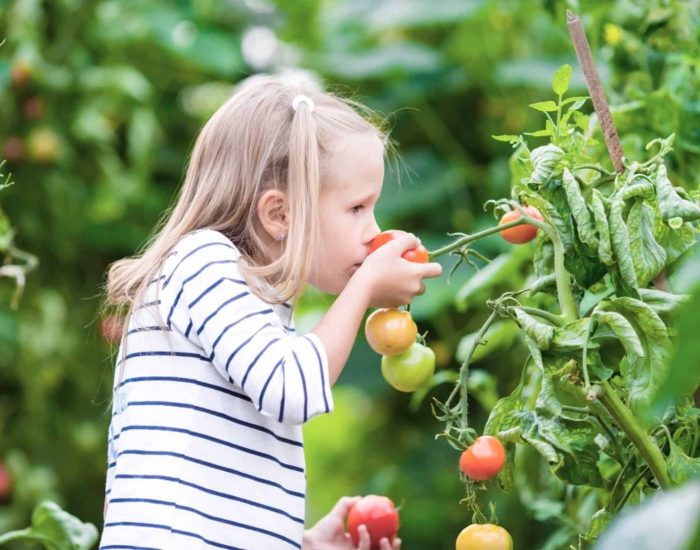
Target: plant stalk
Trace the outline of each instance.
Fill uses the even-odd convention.
[[[631,411],[622,401],[608,383],[605,381],[600,384],[602,391],[599,400],[624,432],[648,465],[662,489],[667,489],[673,486],[670,478],[664,457],[660,450],[638,423]]]

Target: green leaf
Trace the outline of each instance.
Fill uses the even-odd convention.
[[[511,309],[518,324],[528,336],[536,342],[538,348],[545,350],[549,349],[554,335],[554,327],[546,323],[537,320],[533,317],[519,308],[515,307]]]
[[[520,136],[516,135],[491,135],[492,139],[503,142],[508,142],[513,143],[518,142]]]
[[[609,300],[606,310],[615,311],[625,316],[638,336],[644,350],[644,356],[627,356],[628,367],[624,374],[628,391],[628,404],[634,413],[640,417],[645,417],[649,404],[658,391],[668,372],[668,367],[673,348],[666,326],[658,315],[651,307],[640,300],[628,297],[621,297]]]
[[[571,212],[575,221],[578,234],[581,241],[586,244],[595,249],[598,247],[598,239],[592,223],[591,216],[580,188],[578,182],[568,168],[565,168],[563,172],[563,185]]]
[[[518,325],[509,320],[500,320],[493,323],[489,328],[481,344],[476,347],[472,355],[472,363],[477,362],[499,350],[510,349],[516,340],[519,333]],[[464,361],[466,353],[472,346],[477,335],[478,331],[463,336],[458,345],[455,357],[460,362]]]
[[[592,517],[587,531],[585,537],[588,539],[594,539],[599,537],[605,530],[614,517],[612,513],[605,508],[602,508],[595,513]]]
[[[658,166],[655,181],[658,204],[661,215],[664,220],[668,220],[675,217],[679,217],[686,221],[700,219],[700,207],[694,203],[680,197],[668,177],[666,166],[661,162]]]
[[[622,215],[624,203],[620,198],[616,198],[611,201],[610,215],[608,220],[612,247],[616,263],[623,287],[625,293],[633,295],[637,293],[637,277],[633,261],[631,256],[630,239],[629,232]]]
[[[558,173],[558,166],[564,155],[564,153],[562,149],[552,144],[549,144],[535,148],[530,152],[530,159],[532,170],[530,180],[535,183],[544,183],[549,180]]]
[[[552,80],[552,91],[559,96],[565,94],[569,87],[570,78],[572,73],[572,69],[570,65],[566,64],[558,69],[555,73]]]
[[[543,129],[545,130],[540,130],[532,132],[525,132],[524,134],[529,136],[538,137],[546,137],[553,136],[554,134],[553,130],[549,129]]]
[[[666,252],[656,241],[654,237],[654,225],[655,217],[653,209],[641,200],[636,200],[630,209],[627,220],[631,256],[637,278],[637,286],[644,287],[664,269],[666,262]]]
[[[595,317],[599,322],[607,324],[612,330],[623,345],[628,355],[643,358],[645,354],[644,350],[637,334],[630,322],[624,316],[617,312],[598,309],[595,313]]]
[[[608,222],[603,196],[597,189],[592,189],[591,203],[596,229],[598,233],[598,255],[602,263],[612,267],[614,262]]]
[[[667,407],[677,404],[694,393],[700,385],[700,368],[698,368],[698,359],[700,355],[700,340],[697,336],[698,327],[700,327],[700,287],[697,287],[686,307],[684,307],[678,322],[677,348],[668,370],[668,376],[664,378],[650,405],[650,416],[659,417]]]
[[[651,198],[655,192],[655,187],[648,179],[639,177],[623,189],[623,199],[627,201],[634,197]]]
[[[558,110],[558,106],[556,102],[549,100],[551,101],[545,101],[532,103],[528,106],[540,112],[550,112]]]
[[[669,474],[673,482],[680,485],[693,478],[700,479],[700,458],[692,458],[687,455],[676,442],[671,439],[669,440],[670,448],[670,453],[667,460]]]
[[[596,550],[648,549],[681,550],[694,550],[698,546],[691,546],[694,536],[700,527],[700,482],[691,482],[680,488],[664,491],[645,501],[643,505],[630,509],[616,518],[600,539]]]

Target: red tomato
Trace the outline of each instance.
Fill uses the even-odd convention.
[[[417,327],[411,316],[410,312],[391,308],[378,309],[369,316],[365,324],[365,335],[368,343],[373,350],[382,355],[394,355],[406,351],[415,342],[417,335]]]
[[[429,254],[427,250],[424,246],[420,245],[418,247],[409,250],[401,254],[403,258],[416,263],[427,263],[429,260]],[[404,232],[396,230],[388,230],[381,233],[376,237],[373,240],[370,246],[370,253],[371,253],[388,242],[396,238]]]
[[[13,483],[11,474],[10,472],[4,463],[0,462],[0,502],[5,502],[9,501],[11,495]]]
[[[500,231],[501,236],[506,240],[514,244],[521,244],[529,242],[535,238],[538,228],[530,224],[523,224]],[[521,217],[521,213],[517,210],[513,210],[504,214],[499,223],[501,225],[514,221]],[[542,221],[543,219],[539,211],[535,207],[527,206],[523,209],[532,218]]]
[[[513,550],[513,542],[509,533],[503,528],[497,525],[491,524],[471,524],[461,531],[456,540],[456,550]]]
[[[348,531],[355,546],[359,544],[358,526],[364,524],[367,528],[370,536],[371,550],[379,550],[380,539],[385,538],[393,540],[399,530],[399,515],[392,501],[385,496],[367,495],[354,504],[350,510],[347,519]]]
[[[413,392],[427,383],[433,375],[435,368],[435,355],[433,350],[416,342],[405,352],[395,355],[382,357],[381,364],[382,375],[389,384],[396,389],[403,392]]]
[[[505,450],[500,440],[495,437],[486,435],[478,437],[474,443],[462,453],[459,463],[461,471],[471,479],[477,481],[486,481],[491,479],[497,475],[501,470],[505,462],[506,455]]]

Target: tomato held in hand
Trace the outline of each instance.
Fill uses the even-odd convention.
[[[398,532],[399,526],[399,515],[392,501],[385,496],[367,495],[354,504],[350,510],[347,519],[348,531],[355,546],[359,544],[360,539],[358,529],[359,525],[365,524],[370,536],[371,550],[379,550],[380,539],[386,538],[392,541]]]
[[[431,349],[416,342],[407,350],[401,354],[383,357],[381,361],[381,368],[384,379],[394,388],[403,392],[413,392],[427,383],[433,375],[435,368],[435,354]]]
[[[461,531],[456,540],[456,550],[513,550],[513,542],[511,537],[507,530],[497,525],[491,524],[471,524]]]
[[[424,246],[420,245],[418,247],[409,250],[403,253],[402,257],[407,260],[416,263],[427,263],[429,260],[429,254],[427,250]],[[388,230],[381,233],[376,237],[373,240],[370,246],[370,253],[399,236],[404,232],[396,230]]]
[[[500,234],[506,240],[514,244],[521,244],[529,242],[535,238],[537,231],[537,227],[530,224],[521,224],[501,231]],[[521,217],[521,213],[517,209],[504,214],[498,225],[503,225],[516,220]],[[543,219],[539,211],[535,207],[527,206],[524,209],[527,215],[537,220],[542,221]]]
[[[460,470],[471,479],[477,481],[486,481],[491,479],[501,471],[505,462],[506,455],[505,450],[500,440],[495,437],[486,435],[478,437],[472,445],[463,452],[460,458]]]
[[[367,319],[365,326],[365,334],[367,341],[372,349],[379,354],[387,356],[401,353],[408,349],[415,341],[417,336],[417,327],[408,311],[403,311],[393,308],[377,309]]]

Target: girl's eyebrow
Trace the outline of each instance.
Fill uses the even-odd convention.
[[[375,200],[379,200],[381,194],[371,193],[368,194],[363,196],[359,198],[360,199],[356,198],[351,202],[361,203],[365,203],[370,201],[374,199]]]

